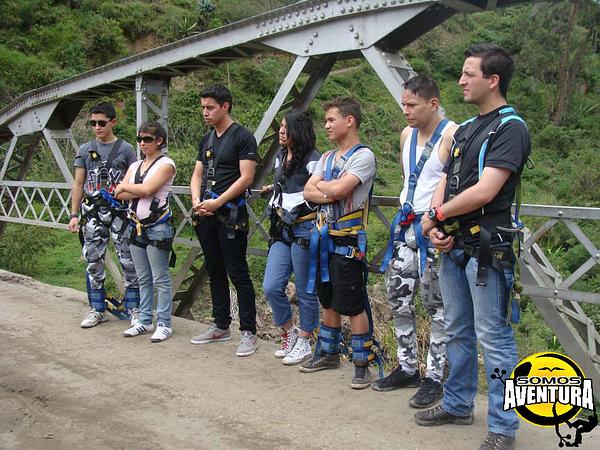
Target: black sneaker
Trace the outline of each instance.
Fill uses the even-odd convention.
[[[335,369],[339,368],[340,364],[340,358],[339,353],[332,354],[328,353],[322,353],[316,360],[312,358],[306,362],[300,365],[299,369],[303,372],[310,373],[322,370],[329,369]]]
[[[372,389],[379,391],[390,391],[401,388],[410,387],[418,387],[420,378],[418,371],[412,375],[408,375],[399,366],[391,372],[387,377],[374,381],[371,385]]]
[[[443,387],[441,383],[435,381],[430,378],[425,378],[421,380],[419,389],[413,397],[409,401],[409,405],[414,408],[427,408],[433,406],[434,403],[443,397]]]
[[[354,364],[354,374],[351,383],[351,387],[354,389],[363,389],[368,387],[371,383],[371,374],[368,365],[360,365]]]
[[[479,450],[514,450],[516,445],[515,442],[515,438],[497,433],[489,432],[486,438],[483,442],[479,448]]]
[[[434,426],[452,423],[452,424],[463,425],[471,425],[474,420],[473,414],[466,416],[457,416],[449,413],[444,410],[441,405],[435,407],[424,411],[417,412],[415,415],[416,423],[422,426]]]

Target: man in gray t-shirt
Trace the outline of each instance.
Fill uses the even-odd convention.
[[[374,153],[367,147],[364,147],[353,153],[348,159],[343,166],[339,174],[338,179],[340,179],[347,174],[354,175],[359,181],[352,191],[344,198],[332,203],[337,209],[336,214],[338,217],[363,208],[368,199],[372,187],[376,169],[376,163]],[[320,158],[313,174],[325,180],[325,172],[329,153],[327,153]]]
[[[118,140],[106,142],[102,142],[97,139],[81,145],[75,159],[74,167],[85,169],[86,176],[83,188],[85,196],[91,196],[97,193],[103,187],[110,193],[112,193],[117,184],[121,182],[126,173],[129,166],[138,159],[132,145],[122,140]],[[91,156],[94,150],[98,156],[95,161]],[[112,153],[112,164],[108,167],[109,159]]]
[[[125,206],[111,201],[111,195],[117,184],[121,182],[131,164],[137,159],[131,144],[116,138],[113,132],[116,114],[114,107],[107,103],[101,103],[91,109],[91,119],[89,123],[95,134],[95,140],[84,144],[80,148],[75,159],[75,178],[71,193],[71,214],[68,229],[74,233],[79,231],[83,246],[83,255],[87,262],[87,290],[91,309],[81,323],[81,328],[90,328],[108,319],[104,315],[106,293],[104,289],[106,252],[110,235],[113,241],[119,261],[123,269],[126,290],[125,297],[125,306],[131,316],[132,326],[136,320],[139,303],[139,292],[138,281],[129,250],[129,230]],[[78,222],[81,211],[81,224]]]
[[[305,200],[319,205],[314,225],[319,232],[319,249],[315,247],[316,240],[311,238],[311,258],[307,291],[311,292],[315,288],[323,310],[323,321],[319,329],[319,337],[313,359],[301,365],[300,370],[308,373],[326,369],[338,368],[340,364],[339,353],[342,339],[341,326],[341,315],[349,316],[351,324],[354,371],[351,388],[362,389],[370,385],[371,377],[368,367],[374,356],[372,349],[372,327],[367,314],[368,302],[366,287],[366,219],[368,212],[368,201],[376,171],[376,162],[373,152],[359,142],[358,131],[362,113],[360,105],[352,98],[339,98],[325,104],[325,128],[329,138],[338,148],[323,155],[319,161],[315,171],[306,184],[304,192]]]

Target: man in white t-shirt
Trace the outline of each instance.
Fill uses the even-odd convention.
[[[410,406],[417,408],[428,408],[443,396],[443,390],[441,382],[446,361],[446,335],[444,331],[443,305],[439,287],[436,254],[420,231],[420,217],[430,209],[432,196],[441,176],[452,142],[453,135],[457,127],[453,122],[443,119],[439,113],[440,88],[433,79],[418,75],[403,84],[402,105],[408,124],[402,132],[400,141],[404,180],[404,185],[400,197],[400,207],[394,219],[387,251],[381,269],[386,270],[385,274],[388,302],[393,314],[397,348],[398,367],[386,377],[372,383],[372,389],[379,391],[391,391],[399,388],[419,386],[419,390],[409,401]],[[431,317],[431,330],[425,377],[421,378],[417,366],[417,349],[415,303],[419,283],[421,283],[421,297],[423,305]]]

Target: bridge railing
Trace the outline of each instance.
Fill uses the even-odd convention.
[[[519,260],[524,291],[532,300],[544,319],[553,329],[564,348],[582,365],[585,372],[600,384],[600,335],[584,310],[582,303],[600,304],[600,293],[576,288],[576,283],[584,279],[600,265],[600,250],[585,231],[585,223],[593,223],[592,229],[597,229],[600,218],[600,208],[575,207],[527,204],[522,206],[522,216],[527,217],[525,235]],[[66,229],[70,213],[70,187],[69,183],[13,181],[0,181],[0,221]],[[202,264],[201,251],[199,244],[192,231],[191,199],[188,187],[176,186],[173,190],[171,205],[174,212],[176,232],[175,243],[190,249],[181,267],[174,277],[174,289],[179,292],[174,299],[180,301],[175,313],[186,317],[198,293],[198,284],[207,281],[203,266],[197,268],[195,264]],[[563,274],[554,265],[551,257],[544,253],[541,242],[552,230],[563,225],[568,231],[569,239],[564,240],[571,247],[577,245],[585,256],[575,269]],[[251,221],[249,255],[266,256],[266,243],[269,237],[267,229],[265,202],[257,202],[259,195],[254,190],[248,208]],[[374,196],[371,203],[371,231],[378,228],[381,236],[389,229],[391,217],[398,206],[398,197]],[[379,248],[371,246],[369,263],[371,271],[375,272],[385,252],[385,239],[379,239]],[[108,266],[118,286],[122,288],[119,269],[110,260]],[[373,226],[373,218],[378,221],[379,225]]]

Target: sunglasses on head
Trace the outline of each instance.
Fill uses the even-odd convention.
[[[97,126],[102,127],[102,128],[106,126],[109,121],[101,120],[95,121],[97,120],[90,120],[89,123],[90,126],[93,127]]]
[[[150,143],[154,142],[156,138],[152,136],[138,136],[140,135],[136,136],[136,141],[139,143],[143,142],[146,143]]]

